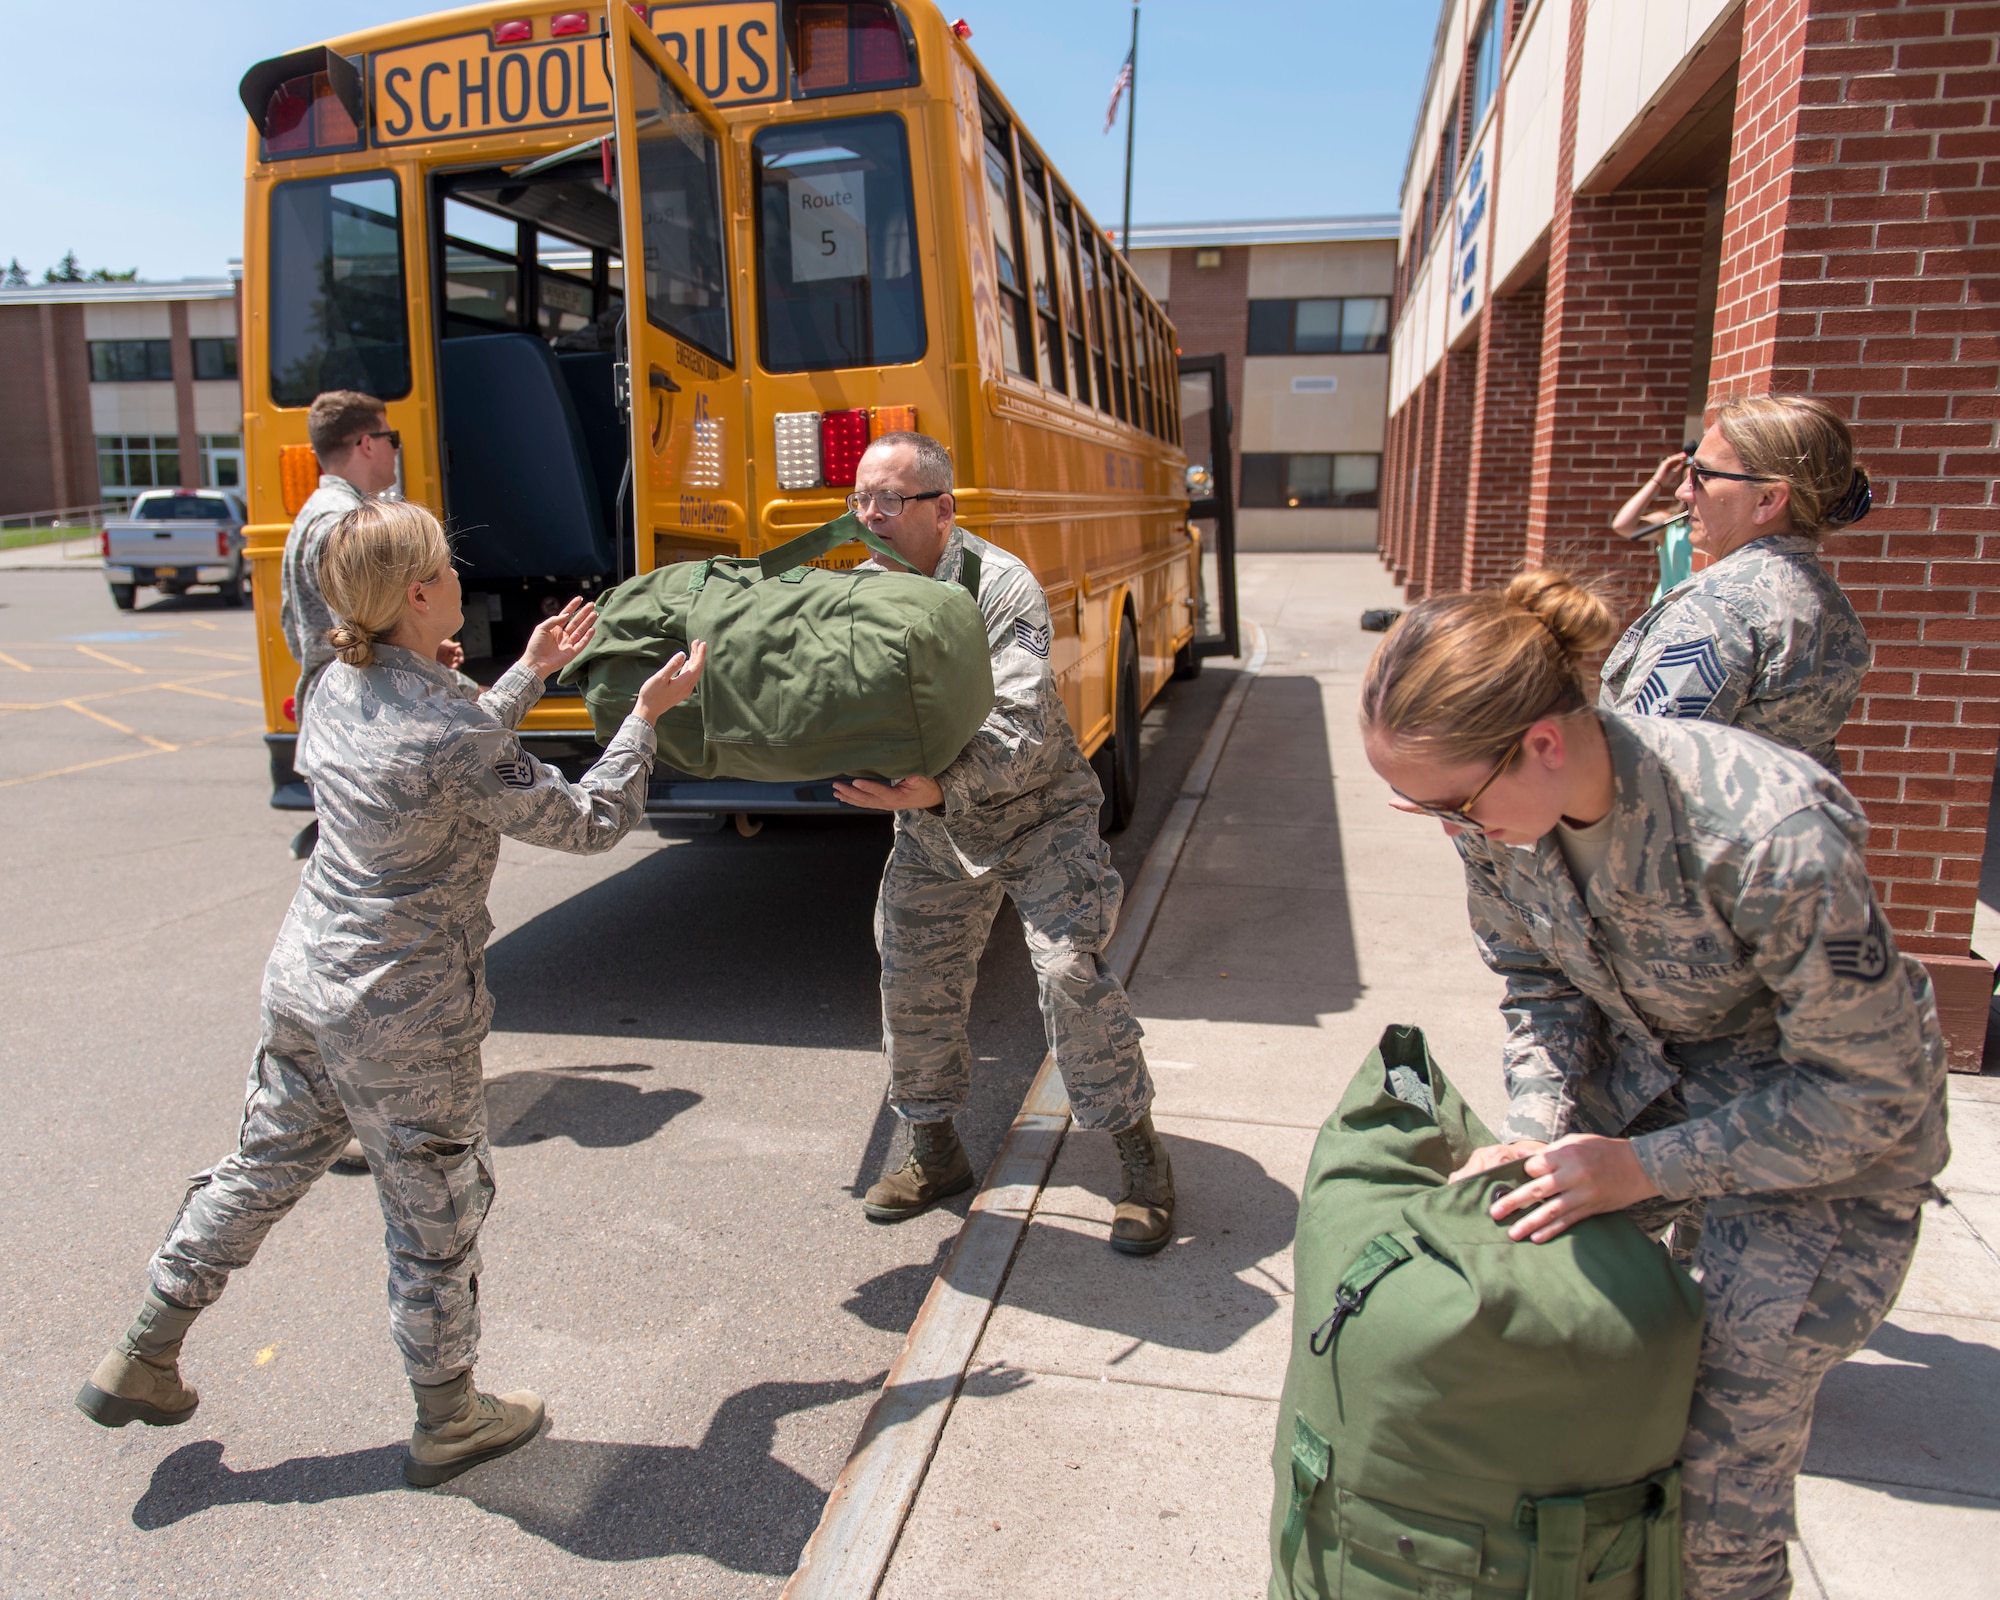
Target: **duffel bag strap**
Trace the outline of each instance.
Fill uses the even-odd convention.
[[[1516,1511],[1515,1526],[1534,1532],[1533,1572],[1526,1600],[1579,1600],[1589,1582],[1630,1571],[1642,1537],[1644,1545],[1643,1600],[1682,1600],[1679,1471],[1672,1466],[1634,1484],[1578,1495],[1523,1499]],[[1626,1524],[1593,1573],[1583,1570],[1584,1541],[1588,1529]]]
[[[1531,1576],[1526,1600],[1580,1600],[1584,1583],[1583,1556],[1588,1514],[1585,1497],[1548,1497],[1534,1502],[1534,1543]]]
[[[1277,1577],[1283,1582],[1283,1594],[1290,1600],[1294,1594],[1293,1571],[1304,1530],[1307,1508],[1331,1472],[1331,1449],[1328,1443],[1302,1415],[1296,1414],[1291,1454],[1292,1486],[1288,1513],[1281,1534]]]
[[[1676,1465],[1654,1475],[1650,1481],[1660,1487],[1659,1501],[1647,1517],[1643,1600],[1682,1600],[1683,1584],[1680,1473]]]
[[[1327,1354],[1346,1319],[1360,1310],[1369,1292],[1388,1273],[1412,1258],[1412,1250],[1394,1235],[1385,1233],[1371,1239],[1337,1284],[1334,1310],[1310,1337],[1310,1349],[1315,1356]]]
[[[894,550],[870,531],[849,511],[833,520],[760,555],[758,559],[762,578],[769,579],[810,563],[843,544],[859,541],[876,554],[902,565]]]
[[[957,581],[976,602],[978,598],[981,582],[982,564],[979,554],[967,546],[963,551]]]

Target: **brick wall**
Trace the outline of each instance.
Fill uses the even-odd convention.
[[[1465,538],[1458,587],[1476,589],[1495,587],[1512,574],[1524,556],[1545,302],[1542,284],[1538,281],[1514,295],[1491,300],[1482,312],[1468,453]]]
[[[1423,562],[1411,575],[1411,599],[1459,589],[1464,558],[1467,480],[1478,351],[1470,346],[1448,352],[1439,369],[1440,389],[1430,494],[1426,508]]]
[[[0,386],[0,514],[24,513],[94,503],[99,496],[88,387],[89,375],[80,306],[31,304],[0,307],[0,372],[8,376]]]
[[[1990,5],[1853,5],[1824,0],[1748,0],[1711,393],[1783,391],[1815,394],[1849,418],[1875,485],[1875,510],[1862,525],[1827,541],[1826,555],[1875,642],[1874,666],[1840,742],[1849,783],[1871,817],[1871,867],[1903,949],[1926,956],[1949,1013],[1959,963],[1976,991],[1983,980],[1967,958],[2000,725],[2000,397],[2000,9]]]
[[[1220,267],[1197,269],[1195,249],[1176,249],[1171,252],[1169,310],[1182,351],[1189,355],[1221,352],[1227,356],[1228,387],[1232,421],[1231,449],[1239,454],[1245,353],[1247,349],[1249,247],[1222,248]]]

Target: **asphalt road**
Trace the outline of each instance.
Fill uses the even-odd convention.
[[[664,841],[645,831],[588,862],[506,844],[495,888],[489,972],[499,1011],[485,1057],[500,1197],[483,1236],[481,1382],[545,1394],[552,1426],[532,1447],[429,1493],[404,1489],[398,1471],[412,1407],[386,1328],[380,1220],[369,1178],[328,1175],[190,1335],[184,1367],[204,1396],[196,1419],[176,1429],[99,1430],[73,1409],[71,1396],[136,1308],[146,1259],[171,1221],[188,1177],[232,1148],[256,1026],[260,973],[299,871],[284,848],[299,819],[269,810],[249,616],[201,595],[115,612],[96,573],[0,571],[0,1072],[0,1197],[10,1263],[0,1275],[0,1593],[27,1596],[772,1595],[783,1586],[966,1204],[892,1228],[867,1224],[856,1198],[899,1152],[883,1099],[870,912],[888,831],[867,821],[771,823],[760,836]],[[1045,1048],[1018,922],[1001,915],[975,1003],[978,1100],[963,1126],[976,1161],[989,1160]],[[1113,846],[1129,880],[1228,686],[1215,667],[1149,712],[1142,817]]]

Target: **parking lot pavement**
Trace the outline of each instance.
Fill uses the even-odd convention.
[[[411,1407],[386,1330],[380,1219],[367,1178],[327,1177],[190,1335],[185,1368],[204,1396],[198,1417],[176,1430],[97,1430],[71,1407],[76,1387],[127,1319],[187,1180],[233,1144],[256,1022],[258,978],[299,872],[285,850],[299,819],[269,809],[250,615],[199,595],[115,612],[96,572],[0,570],[0,953],[1,1213],[11,1220],[10,1267],[0,1288],[0,1593],[31,1595],[760,1595],[782,1587],[965,1204],[888,1229],[861,1220],[857,1195],[896,1156],[883,1100],[870,913],[887,830],[866,820],[768,825],[759,836],[663,840],[646,831],[592,861],[503,846],[488,964],[500,1011],[485,1056],[500,1197],[482,1240],[483,1381],[547,1395],[552,1427],[534,1446],[427,1494],[403,1489],[397,1468]],[[1045,1048],[1018,923],[1003,915],[984,964],[973,1026],[979,1091],[964,1126],[976,1160],[995,1149]],[[1230,679],[1214,669],[1149,712],[1142,820],[1113,844],[1128,876],[1152,837]]]

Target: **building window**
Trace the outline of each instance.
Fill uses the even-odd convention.
[[[1239,505],[1246,509],[1375,509],[1378,504],[1380,456],[1374,453],[1245,453],[1242,458]]]
[[[238,376],[237,340],[233,337],[221,338],[196,338],[192,340],[193,376],[199,380],[236,380]]]
[[[1219,269],[1222,264],[1222,251],[1218,248],[1211,249],[1196,249],[1193,266],[1200,270],[1210,270]]]
[[[96,442],[98,451],[100,492],[106,503],[128,504],[137,491],[160,487],[181,487],[179,441],[175,436],[98,436]]]
[[[1335,299],[1257,300],[1249,301],[1248,355],[1289,355],[1379,353],[1388,349],[1389,305],[1388,297],[1351,297]]]
[[[92,382],[172,381],[171,341],[167,339],[136,339],[132,340],[88,340]]]
[[[243,456],[241,434],[204,434],[199,437],[203,487],[211,488],[239,488],[243,482]]]
[[[1498,7],[1490,1],[1478,25],[1471,50],[1472,74],[1471,127],[1477,130],[1497,88],[1500,66],[1500,34],[1497,15]]]

